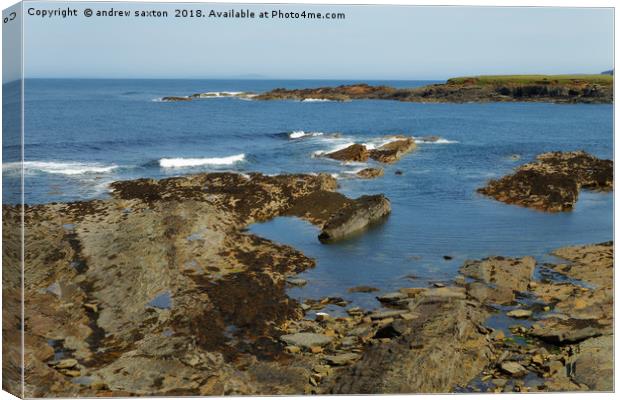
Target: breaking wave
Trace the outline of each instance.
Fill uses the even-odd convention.
[[[232,165],[245,160],[245,154],[239,154],[225,157],[199,158],[163,158],[159,160],[159,166],[163,168],[182,168],[202,166],[213,165],[225,166],[226,165]]]
[[[38,161],[25,161],[23,165],[25,173],[40,172],[52,174],[71,175],[98,174],[104,174],[109,173],[118,168],[118,165],[105,165],[98,163],[70,162]],[[13,170],[18,171],[22,165],[20,162],[12,162],[10,163],[3,164],[3,170]]]

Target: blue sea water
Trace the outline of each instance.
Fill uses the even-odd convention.
[[[290,290],[294,297],[342,296],[365,306],[371,303],[373,295],[346,293],[346,288],[357,285],[374,285],[384,290],[452,278],[465,259],[496,255],[512,256],[533,255],[541,260],[549,251],[560,246],[604,241],[613,239],[613,195],[583,191],[574,212],[550,214],[504,204],[478,195],[476,189],[545,151],[584,150],[602,158],[613,158],[613,105],[517,103],[459,104],[424,104],[387,101],[319,102],[274,101],[251,101],[234,98],[218,98],[172,103],[156,101],[164,96],[180,96],[213,91],[266,91],[277,87],[298,88],[351,83],[346,81],[162,80],[27,80],[25,84],[25,197],[27,204],[78,200],[109,196],[107,186],[111,181],[143,177],[165,177],[205,171],[257,171],[266,173],[325,172],[337,175],[343,194],[355,197],[363,194],[384,193],[392,202],[393,212],[385,223],[346,241],[325,246],[317,241],[317,228],[295,218],[281,218],[251,227],[251,231],[279,242],[292,245],[318,260],[317,267],[301,275],[310,281],[307,286]],[[420,143],[418,149],[394,165],[385,166],[385,177],[373,180],[352,179],[353,173],[366,165],[346,165],[314,155],[353,142],[376,143],[383,135],[441,136],[440,143]],[[367,82],[408,88],[429,83],[421,81]],[[15,165],[4,160],[3,175],[6,189]],[[16,144],[3,143],[5,154],[16,153]],[[180,167],[187,164],[203,164],[195,167]]]

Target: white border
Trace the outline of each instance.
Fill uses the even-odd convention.
[[[571,1],[559,0],[451,0],[444,1],[440,0],[377,0],[373,1],[365,0],[319,0],[309,1],[299,0],[277,1],[245,0],[239,1],[221,0],[219,1],[206,1],[202,3],[249,3],[313,4],[336,5],[414,5],[437,6],[466,6],[539,7],[606,7],[615,8],[616,4],[615,0],[575,0]],[[526,396],[538,399],[582,399],[587,396],[589,400],[609,398],[611,394],[586,392],[588,393],[518,394],[503,394],[499,395],[487,394],[413,395],[390,395],[372,396],[376,398],[400,400],[407,399],[454,399],[454,396],[464,396],[469,399],[474,398],[490,398],[487,396],[501,396],[501,399],[513,399],[522,398]],[[615,140],[618,129],[618,120],[616,116],[616,108],[614,105],[614,160],[618,161],[620,153]],[[614,191],[614,239],[618,223],[618,191]],[[190,1],[170,0],[155,0],[145,1],[141,0],[136,2],[153,3],[191,3]],[[0,0],[0,6],[3,10],[18,2],[11,0]],[[6,392],[0,391],[0,400],[16,398]],[[615,383],[620,382],[617,362],[614,366]],[[614,340],[614,353],[616,354],[620,343],[617,335]],[[262,399],[277,400],[290,396],[267,396]],[[614,274],[615,289],[619,287],[620,279],[618,274]],[[618,31],[614,29],[614,51],[618,42]],[[617,177],[620,170],[617,163],[614,163],[614,173]],[[618,265],[619,254],[614,251],[614,265]],[[359,396],[338,396],[339,399],[353,399]],[[614,52],[614,69],[617,64],[618,53]],[[614,99],[616,99],[617,80],[614,80]],[[313,398],[329,399],[329,396],[313,396]],[[166,397],[166,399],[183,399],[180,397]],[[23,50],[22,52],[22,77],[23,73]],[[614,330],[616,333],[616,325],[614,319]],[[618,297],[614,295],[614,303]],[[235,397],[225,397],[230,400]],[[66,2],[80,2],[71,0]],[[614,17],[617,12],[614,8]],[[303,396],[295,396],[301,399]],[[0,118],[2,112],[0,108]]]

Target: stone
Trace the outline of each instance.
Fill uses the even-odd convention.
[[[287,345],[289,346],[285,346],[285,351],[292,354],[300,353],[301,350],[300,347],[292,345]]]
[[[410,137],[403,137],[389,142],[376,149],[370,150],[369,155],[372,158],[377,161],[385,163],[393,163],[397,161],[406,154],[414,150],[416,146],[414,139]]]
[[[527,374],[527,370],[520,364],[516,362],[512,361],[506,361],[501,363],[500,368],[505,373],[516,377],[523,376]]]
[[[613,358],[614,352],[612,334],[585,340],[578,345],[578,352],[573,361],[573,380],[577,383],[587,386],[589,390],[600,391],[612,391],[614,378],[613,365]]]
[[[384,170],[381,168],[366,168],[357,172],[356,175],[361,178],[368,179],[370,179],[380,177],[384,175]]]
[[[288,278],[287,281],[290,285],[297,286],[304,286],[307,284],[307,280],[300,278]]]
[[[306,332],[299,333],[284,335],[279,338],[287,344],[292,346],[296,346],[302,348],[309,349],[316,346],[325,346],[333,341],[333,337],[321,334]]]
[[[398,317],[407,312],[406,310],[387,310],[383,311],[376,311],[370,314],[369,317],[373,320],[383,320],[389,318]]]
[[[380,290],[379,288],[368,286],[357,286],[348,289],[348,292],[353,293],[367,293],[376,292]]]
[[[341,366],[350,364],[360,358],[360,355],[355,353],[344,353],[339,355],[328,356],[324,357],[324,360],[331,365],[336,366]]]
[[[65,359],[61,360],[53,366],[57,369],[69,369],[74,368],[78,365],[78,361],[76,359],[68,358],[70,359]]]
[[[380,296],[377,296],[377,300],[378,300],[383,303],[385,303],[392,304],[397,302],[400,300],[405,299],[408,297],[406,294],[399,292],[390,292],[392,293],[387,293]]]
[[[384,195],[373,195],[369,196],[362,196],[332,215],[323,226],[318,239],[322,242],[328,242],[344,238],[362,230],[385,217],[391,212],[391,206],[389,201]]]
[[[569,318],[567,319],[560,319],[555,317],[551,317],[541,321],[533,326],[529,334],[544,341],[555,344],[563,344],[579,342],[589,338],[599,336],[605,333],[611,332],[611,327],[600,325],[596,320],[578,319]]]
[[[536,264],[535,258],[527,256],[522,258],[491,257],[480,260],[467,260],[460,269],[460,273],[466,276],[477,280],[489,285],[494,285],[497,287],[503,287],[522,292],[527,290],[530,281]]]
[[[345,161],[364,162],[368,160],[370,153],[365,145],[359,144],[353,144],[340,150],[325,154],[325,158],[326,157],[341,161]]]
[[[532,316],[532,311],[528,310],[520,309],[516,309],[510,311],[506,313],[507,316],[513,318],[528,318]]]

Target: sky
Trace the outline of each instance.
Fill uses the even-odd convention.
[[[254,77],[277,79],[442,79],[456,76],[490,74],[523,74],[596,73],[613,68],[613,9],[377,6],[241,5],[134,3],[129,8],[121,3],[50,3],[26,2],[25,9],[77,8],[80,16],[63,19],[24,15],[24,44],[25,76],[29,78],[230,78]],[[211,10],[248,9],[255,11],[280,9],[290,11],[345,12],[346,20],[312,20],[173,18],[175,8]],[[171,16],[161,19],[84,17],[83,10],[88,7],[97,10],[167,10]]]

